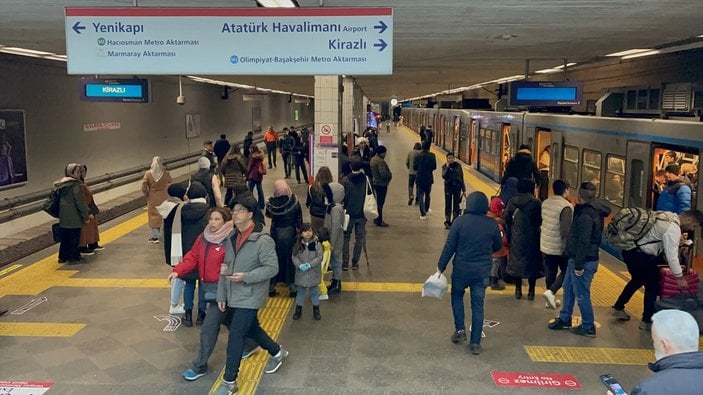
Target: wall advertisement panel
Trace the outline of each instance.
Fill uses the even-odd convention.
[[[27,161],[24,110],[0,110],[0,190],[23,185],[28,181],[27,172]]]

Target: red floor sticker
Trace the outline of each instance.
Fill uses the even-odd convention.
[[[513,387],[534,387],[560,389],[581,389],[582,387],[575,376],[566,374],[532,373],[508,372],[498,372],[492,371],[491,375],[496,386]]]
[[[21,395],[39,395],[43,394],[53,386],[54,382],[39,382],[17,381],[0,381],[0,394]]]

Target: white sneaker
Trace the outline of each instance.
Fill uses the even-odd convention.
[[[185,314],[184,304],[180,304],[175,306],[170,306],[169,310],[169,314],[172,315]]]
[[[329,295],[327,294],[323,294],[319,295],[319,300],[323,301],[324,300],[329,300]]]
[[[555,297],[551,290],[546,290],[543,294],[544,297],[549,308],[556,309],[556,304]]]
[[[427,220],[427,216],[422,216],[421,214],[420,219],[423,220]]]
[[[431,209],[427,209],[427,214],[433,213],[432,212],[432,210]]]

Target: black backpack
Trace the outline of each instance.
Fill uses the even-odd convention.
[[[43,211],[44,211],[53,217],[59,218],[60,212],[60,190],[57,188],[53,188],[47,198],[42,207]]]

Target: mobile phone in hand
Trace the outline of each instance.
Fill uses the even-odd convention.
[[[605,374],[600,376],[601,381],[608,389],[613,395],[628,395],[624,389],[620,383],[610,374]]]

